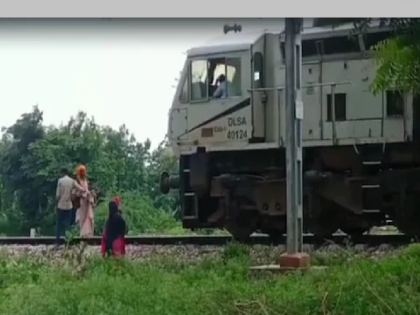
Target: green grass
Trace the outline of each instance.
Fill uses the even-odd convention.
[[[104,260],[97,258],[83,259],[80,252],[70,251],[63,257],[40,259],[0,257],[0,314],[20,315],[103,314],[187,315],[252,314],[270,315],[285,314],[301,315],[326,314],[349,315],[404,314],[411,315],[420,313],[420,246],[414,245],[402,251],[398,255],[377,260],[362,258],[352,259],[352,252],[345,252],[330,259],[314,256],[314,264],[322,263],[330,265],[327,270],[283,275],[268,273],[249,273],[249,254],[247,248],[234,244],[227,247],[220,257],[193,264],[183,261],[174,261],[167,258],[153,258],[141,262]]]

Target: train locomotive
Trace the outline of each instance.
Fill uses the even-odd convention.
[[[160,180],[161,193],[168,193],[170,189],[179,189],[183,227],[191,229],[208,228],[224,228],[238,240],[245,241],[254,232],[265,233],[274,238],[286,233],[286,171],[285,150],[286,114],[284,89],[285,77],[284,29],[266,30],[226,34],[204,45],[189,49],[169,114],[168,135],[173,150],[179,158],[179,175],[162,173]],[[419,178],[420,150],[420,130],[419,97],[396,89],[383,91],[375,96],[369,87],[375,77],[377,66],[374,61],[371,47],[390,36],[390,29],[373,25],[363,34],[349,36],[354,24],[335,27],[312,27],[302,29],[301,38],[302,78],[303,121],[301,132],[302,139],[303,223],[304,232],[327,238],[339,229],[350,235],[359,235],[390,220],[403,234],[420,235]],[[226,94],[222,97],[214,96],[223,74]]]

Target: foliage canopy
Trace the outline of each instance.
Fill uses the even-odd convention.
[[[123,194],[122,203],[131,215],[129,221],[135,221],[140,231],[144,231],[147,227],[137,222],[151,220],[159,226],[158,218],[163,222],[171,221],[172,213],[176,207],[176,199],[174,195],[164,196],[157,191],[157,181],[162,170],[177,171],[177,159],[168,149],[167,142],[163,141],[157,148],[152,150],[150,141],[138,142],[123,124],[118,130],[97,124],[93,118],[89,118],[86,113],[80,112],[66,123],[60,126],[43,126],[43,112],[35,106],[32,112],[23,114],[12,126],[5,128],[0,144],[0,232],[10,234],[27,234],[31,227],[38,227],[43,234],[52,232],[55,214],[54,203],[56,183],[60,168],[67,167],[73,171],[78,163],[87,164],[88,176],[94,187],[100,191],[103,196],[110,196],[114,194]],[[167,220],[162,219],[162,213],[166,215]],[[132,225],[132,230],[136,231],[136,227]]]
[[[392,31],[392,37],[378,43],[373,49],[375,58],[374,59],[377,68],[377,74],[371,88],[374,93],[378,93],[383,90],[388,89],[397,89],[416,94],[420,93],[420,19],[416,18],[380,18],[380,27],[389,27]],[[346,23],[354,23],[355,28],[353,33],[363,33],[372,25],[373,19],[369,18],[322,18],[314,20],[314,26],[321,26],[338,25]]]

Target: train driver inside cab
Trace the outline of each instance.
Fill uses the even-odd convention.
[[[227,88],[226,84],[227,84],[226,80],[226,76],[223,74],[222,74],[217,78],[216,82],[216,86],[218,83],[217,89],[214,91],[213,96],[215,98],[226,98],[227,95],[226,90],[227,92]]]

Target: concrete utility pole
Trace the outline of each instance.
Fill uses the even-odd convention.
[[[302,213],[303,195],[302,166],[302,133],[303,107],[301,91],[302,62],[301,59],[301,30],[303,23],[303,19],[299,18],[285,18],[285,80],[286,84],[285,88],[286,104],[286,157],[287,179],[287,254],[292,255],[302,251],[303,217]]]

